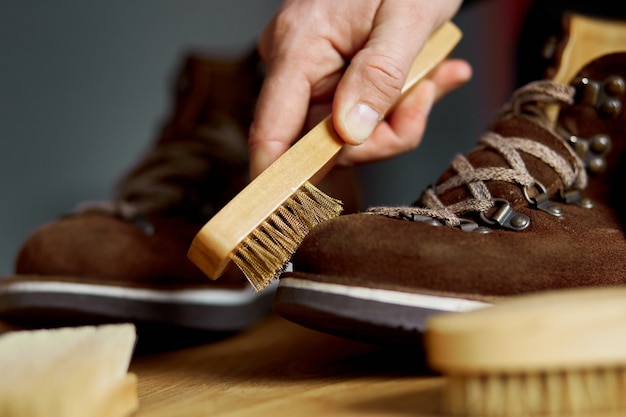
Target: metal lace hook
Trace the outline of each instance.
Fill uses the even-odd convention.
[[[503,228],[519,231],[527,228],[531,222],[529,217],[522,213],[517,212],[512,209],[510,204],[506,199],[495,198],[492,200],[496,205],[497,209],[489,219],[484,212],[479,213],[482,221],[489,225],[497,225]]]
[[[523,192],[526,199],[534,208],[541,210],[549,214],[554,216],[559,217],[563,215],[562,207],[558,204],[550,200],[547,193],[547,189],[539,182],[535,181],[533,185],[538,192],[534,197],[530,197],[529,188],[531,188],[527,186],[523,188]]]

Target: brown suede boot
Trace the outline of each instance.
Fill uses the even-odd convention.
[[[343,336],[378,342],[419,343],[426,317],[440,312],[461,311],[488,306],[508,297],[541,291],[579,287],[626,285],[626,241],[623,224],[626,162],[626,111],[623,106],[626,93],[626,52],[601,57],[590,63],[567,85],[546,81],[533,82],[516,91],[508,105],[468,156],[458,156],[447,171],[411,207],[377,207],[362,213],[339,217],[319,225],[302,243],[293,260],[294,271],[281,276],[274,304],[275,311],[285,318],[315,329]],[[556,128],[544,110],[555,104],[562,106]]]
[[[238,192],[248,181],[247,134],[262,79],[262,70],[256,52],[248,56],[230,60],[190,55],[185,58],[177,80],[172,113],[155,141],[132,170],[122,178],[113,201],[83,204],[72,214],[42,226],[25,241],[16,261],[15,275],[0,280],[0,320],[36,327],[122,321],[214,331],[235,331],[245,328],[270,311],[273,292],[258,296],[236,268],[217,281],[211,281],[187,259],[186,254],[191,240],[207,220]]]

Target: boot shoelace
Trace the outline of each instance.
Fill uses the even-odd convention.
[[[465,156],[457,155],[450,166],[457,174],[440,184],[428,187],[421,196],[420,201],[421,206],[389,207],[372,207],[366,212],[390,217],[425,222],[435,225],[446,225],[460,228],[467,231],[490,232],[490,226],[497,226],[517,230],[525,229],[530,223],[528,216],[513,211],[505,199],[493,197],[484,181],[503,181],[521,186],[528,201],[537,208],[558,216],[560,212],[558,206],[551,204],[545,193],[544,186],[530,174],[519,152],[523,152],[537,158],[554,170],[560,178],[565,190],[581,190],[586,187],[587,177],[583,161],[567,143],[564,147],[571,157],[572,163],[544,144],[522,137],[504,137],[494,132],[486,132],[479,141],[479,145],[493,150],[501,155],[511,168],[495,167],[482,167],[474,168]],[[517,90],[509,103],[502,111],[500,118],[515,115],[525,115],[547,129],[552,130],[551,122],[545,110],[547,105],[571,104],[573,100],[574,88],[550,81],[545,80],[531,83]],[[471,198],[446,206],[439,197],[448,191],[466,185],[471,194]],[[476,213],[487,226],[479,226],[476,222],[460,217],[469,213]],[[534,197],[529,196],[533,190],[539,193]],[[486,213],[495,208],[495,213],[490,216]]]
[[[202,184],[210,181],[213,162],[217,159],[231,166],[247,167],[247,152],[244,139],[240,139],[242,134],[231,120],[223,118],[195,127],[192,140],[176,140],[151,146],[138,164],[118,184],[115,199],[108,201],[88,201],[80,203],[71,211],[70,215],[92,212],[97,212],[117,216],[136,225],[149,235],[154,234],[154,227],[146,218],[146,214],[162,211],[183,205],[193,205],[193,210],[203,217],[208,218],[217,210],[209,199],[190,195],[202,189]],[[191,208],[185,207],[187,211]]]

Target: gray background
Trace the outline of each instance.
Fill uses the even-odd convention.
[[[65,213],[80,201],[107,199],[116,179],[138,156],[154,137],[168,107],[170,80],[182,54],[190,50],[236,55],[248,50],[279,4],[280,0],[150,0],[91,2],[80,0],[30,1],[0,1],[0,276],[11,273],[15,256],[21,244],[36,227]],[[454,19],[464,32],[464,37],[454,54],[467,59],[474,65],[475,75],[470,83],[443,99],[434,109],[423,144],[416,150],[400,157],[360,168],[365,204],[406,204],[415,199],[423,188],[437,177],[455,153],[467,151],[492,115],[508,96],[511,78],[509,53],[514,40],[497,33],[504,2],[482,2],[463,11]]]

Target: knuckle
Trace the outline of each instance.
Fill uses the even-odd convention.
[[[277,15],[275,18],[273,26],[273,32],[274,36],[279,37],[282,35],[290,33],[297,29],[297,20],[291,11],[291,9],[287,8]]]
[[[366,93],[372,95],[374,99],[383,101],[389,104],[396,100],[399,95],[404,82],[405,75],[397,61],[391,57],[382,55],[371,55],[356,63],[362,68],[361,73],[365,83],[364,88],[367,88]]]

